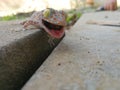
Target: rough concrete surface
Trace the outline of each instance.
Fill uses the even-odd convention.
[[[109,20],[113,20],[120,21],[120,12],[99,12],[95,13],[91,13],[85,14],[82,17],[75,25],[71,30],[67,32],[66,36],[63,40],[59,45],[52,53],[39,69],[36,72],[31,78],[28,82],[23,88],[22,90],[120,90],[120,28],[118,27],[105,26],[95,25],[85,24],[89,20],[104,20],[108,21]]]
[[[18,24],[21,22],[17,21],[13,21],[9,22],[0,22],[0,90],[20,90],[20,89],[26,82],[31,76],[35,71],[43,62],[48,56],[58,43],[61,40],[54,40],[55,46],[50,46],[48,42],[48,38],[49,39],[46,33],[41,30],[29,30],[23,31],[22,25]]]

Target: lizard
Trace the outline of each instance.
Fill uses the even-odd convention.
[[[48,43],[49,41],[49,43],[54,45],[53,40],[54,39],[56,38],[59,39],[62,37],[63,37],[63,36],[65,32],[65,28],[64,28],[66,25],[66,13],[63,11],[59,11],[51,8],[47,8],[41,11],[34,12],[31,17],[27,20],[21,23],[23,26],[23,27],[25,30],[33,28],[33,27],[37,29],[41,29],[42,27],[42,31],[43,30],[48,34],[49,38]]]

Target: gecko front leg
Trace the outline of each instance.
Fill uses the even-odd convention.
[[[40,28],[39,22],[31,20],[26,20],[28,21],[25,21],[21,23],[23,26],[23,27],[25,30],[30,29],[36,29]]]
[[[56,38],[54,38],[49,35],[48,36],[49,40],[48,38],[48,42],[50,46],[50,47],[55,46],[54,39]]]

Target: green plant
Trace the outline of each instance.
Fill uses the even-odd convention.
[[[12,15],[8,16],[0,17],[0,21],[8,21],[12,20],[21,19],[26,18],[23,16]]]

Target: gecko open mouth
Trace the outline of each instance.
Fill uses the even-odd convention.
[[[48,30],[47,32],[52,36],[56,38],[61,38],[63,36],[64,32],[64,27],[62,26],[53,24],[48,22],[44,20],[42,20],[42,22]]]

